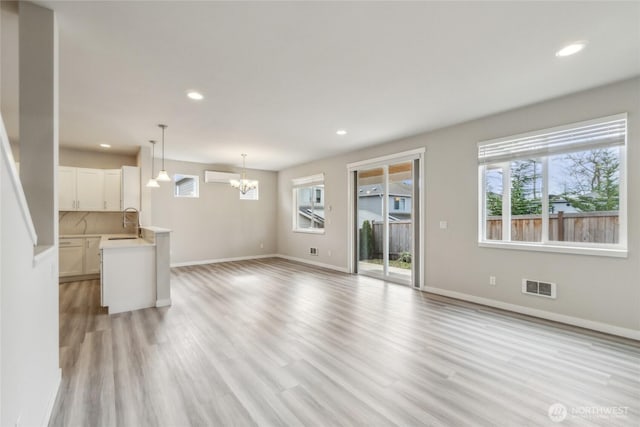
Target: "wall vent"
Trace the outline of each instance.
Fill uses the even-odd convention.
[[[314,255],[316,256],[318,255],[317,248],[313,248],[313,247],[309,249],[309,253],[310,255]]]
[[[522,292],[526,294],[534,295],[549,298],[556,299],[556,285],[555,283],[539,281],[527,279],[522,279]]]

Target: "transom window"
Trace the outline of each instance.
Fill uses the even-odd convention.
[[[620,256],[626,256],[626,229],[625,158],[627,127],[627,114],[613,116],[496,140],[478,143],[478,154],[480,185],[480,244],[486,246],[507,246],[516,248]]]

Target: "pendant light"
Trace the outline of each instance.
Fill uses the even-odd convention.
[[[164,145],[165,147],[164,138],[165,130],[167,126],[168,125],[162,124],[157,125],[162,129],[162,168],[159,173],[156,179],[156,181],[161,182],[170,182],[171,180],[165,168],[165,162]]]
[[[246,170],[245,161],[247,154],[242,154],[243,160],[243,167],[240,180],[236,180],[234,179],[230,180],[230,185],[235,188],[239,189],[240,193],[245,194],[249,191],[256,188],[258,185],[258,181],[254,180],[248,180],[246,177]]]
[[[147,183],[145,187],[156,188],[160,186],[154,177],[154,173],[155,147],[156,141],[151,140],[149,141],[152,145],[151,167],[151,177]]]

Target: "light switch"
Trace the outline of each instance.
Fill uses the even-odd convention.
[[[447,229],[448,226],[447,221],[440,221],[439,225],[440,229]]]

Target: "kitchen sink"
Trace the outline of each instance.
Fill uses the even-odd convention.
[[[109,237],[108,240],[133,240],[137,239],[137,237]]]

